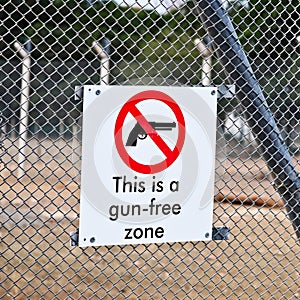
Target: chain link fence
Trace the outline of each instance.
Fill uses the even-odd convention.
[[[217,1],[143,1],[14,0],[0,1],[0,43],[0,55],[1,159],[0,163],[1,241],[0,299],[300,299],[300,249],[296,234],[299,202],[286,202],[280,186],[273,185],[283,176],[279,166],[272,166],[272,160],[259,150],[266,141],[252,125],[251,118],[257,114],[239,93],[245,86],[227,70],[231,67],[218,53],[222,50],[230,52],[230,45],[217,43],[211,27],[221,31],[222,26],[215,17],[210,18],[213,25],[207,25],[205,4],[214,8]],[[75,87],[85,84],[215,86],[234,84],[237,92],[218,99],[218,121],[214,218],[214,226],[230,227],[230,240],[220,241],[155,244],[81,248],[70,246],[70,234],[79,228],[79,212],[82,102],[74,97]],[[286,1],[236,0],[222,2],[222,7],[215,9],[226,11],[230,18],[286,146],[284,150],[291,159],[294,174],[299,178],[300,164],[300,102],[299,98],[300,58],[299,1]],[[230,54],[233,61],[238,53]],[[250,88],[247,93],[254,94]]]

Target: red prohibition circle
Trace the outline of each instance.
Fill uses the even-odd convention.
[[[152,90],[148,90],[139,93],[130,98],[121,109],[116,120],[114,134],[116,148],[121,158],[128,167],[137,172],[145,174],[152,174],[160,172],[168,168],[177,158],[181,152],[185,138],[185,121],[181,110],[177,103],[168,95],[160,91]],[[125,118],[130,113],[131,114],[164,154],[166,159],[156,164],[150,165],[141,164],[132,158],[128,153],[124,145],[122,133]],[[178,138],[174,149],[170,149],[164,141],[148,122],[136,106],[140,102],[149,100],[157,100],[162,102],[169,106],[169,107],[173,112],[177,120],[178,132]]]

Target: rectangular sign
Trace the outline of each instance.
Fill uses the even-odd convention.
[[[119,86],[118,86],[84,86],[82,165],[81,181],[79,246],[89,246],[193,241],[204,241],[212,239],[212,228],[216,126],[217,88],[210,87]]]

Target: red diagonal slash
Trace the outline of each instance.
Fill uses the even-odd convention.
[[[130,107],[130,111],[129,111],[144,130],[147,135],[151,138],[158,147],[164,154],[166,157],[170,157],[174,153],[160,136],[157,131],[153,128],[135,105],[134,105]]]

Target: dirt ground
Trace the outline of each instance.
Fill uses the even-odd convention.
[[[300,299],[300,247],[279,196],[270,183],[270,176],[264,162],[259,157],[243,160],[232,157],[224,161],[224,174],[218,173],[214,214],[214,226],[226,226],[231,228],[229,241],[222,241],[154,244],[133,246],[93,247],[85,248],[71,247],[69,234],[78,228],[79,196],[78,172],[74,167],[74,159],[58,164],[59,157],[55,160],[46,158],[46,153],[43,162],[39,160],[27,167],[26,174],[22,179],[17,179],[17,170],[15,161],[9,162],[9,168],[2,168],[0,181],[1,199],[1,216],[0,299],[184,299],[295,299]],[[52,156],[59,155],[61,149],[55,148],[51,152]],[[299,156],[294,162],[300,172]]]

